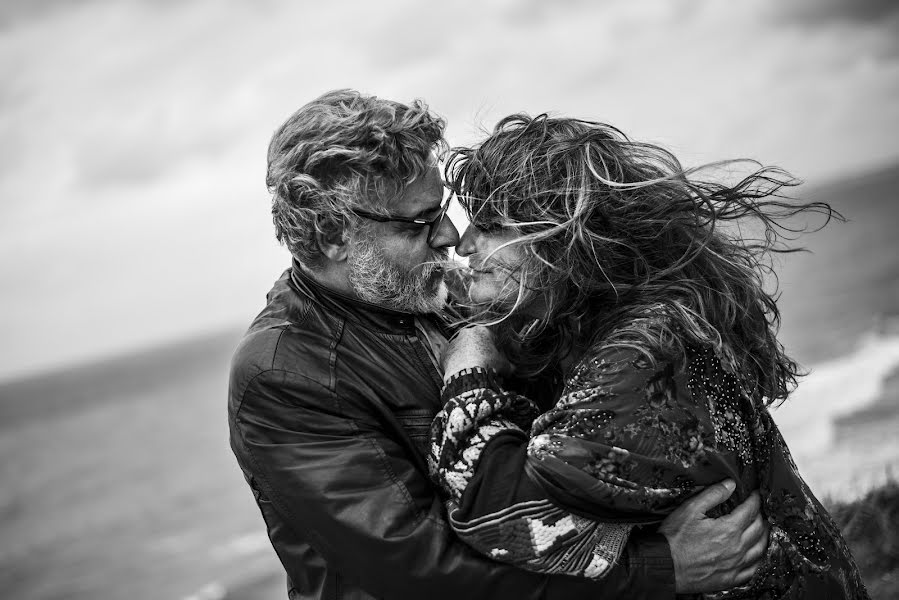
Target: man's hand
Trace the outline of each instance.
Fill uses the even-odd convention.
[[[481,367],[494,369],[501,374],[509,374],[512,370],[512,366],[504,356],[497,348],[491,330],[484,326],[477,325],[463,328],[452,337],[441,358],[441,363],[446,379],[461,370],[466,368]]]
[[[754,492],[730,514],[716,519],[705,517],[706,512],[726,500],[733,492],[735,485],[733,481],[727,480],[711,486],[679,507],[662,522],[658,530],[668,539],[674,565],[677,593],[714,592],[745,583],[750,580],[766,551],[768,540],[768,525],[760,512],[760,502],[758,492]]]

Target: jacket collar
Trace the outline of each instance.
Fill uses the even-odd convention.
[[[415,332],[414,314],[389,309],[345,295],[322,285],[306,274],[294,258],[290,271],[289,284],[297,293],[308,298],[320,306],[328,313],[340,316],[373,330],[389,333],[410,335]]]

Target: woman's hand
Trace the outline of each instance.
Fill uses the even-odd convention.
[[[501,352],[497,349],[492,331],[484,326],[477,325],[462,328],[451,338],[441,358],[445,381],[454,374],[466,368],[480,367],[492,369],[503,375],[508,375],[513,371],[513,367]]]

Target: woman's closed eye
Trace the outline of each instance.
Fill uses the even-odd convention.
[[[473,223],[474,226],[480,233],[489,235],[498,233],[502,232],[504,228],[501,223],[494,221],[489,221],[485,222]]]

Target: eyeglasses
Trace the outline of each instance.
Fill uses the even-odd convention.
[[[385,216],[359,209],[353,209],[352,212],[357,216],[379,222],[397,222],[410,223],[429,227],[426,241],[429,246],[431,245],[447,212],[452,196],[450,196],[445,201],[436,217],[430,220],[419,218],[413,218],[390,216]]]

